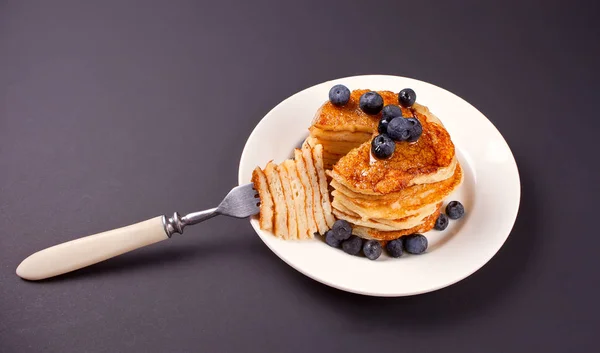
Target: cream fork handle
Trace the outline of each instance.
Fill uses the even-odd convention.
[[[190,213],[182,217],[176,211],[170,219],[165,216],[160,216],[132,225],[77,239],[48,248],[35,253],[24,260],[18,267],[16,271],[17,275],[28,280],[39,280],[73,271],[108,259],[139,248],[170,238],[174,233],[182,234],[185,227],[199,223],[221,214],[237,218],[244,218],[259,213],[257,194],[251,183],[235,187],[226,196],[216,208]]]
[[[108,259],[139,248],[156,243],[169,238],[164,226],[163,215],[148,220],[124,227],[84,237],[53,246],[37,252],[26,258],[18,267],[16,271],[17,275],[28,280],[39,280],[73,271]]]

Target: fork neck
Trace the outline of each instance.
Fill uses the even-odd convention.
[[[176,211],[170,219],[163,215],[163,225],[166,233],[169,238],[176,233],[182,234],[184,229],[188,225],[193,225],[204,221],[218,215],[218,208],[214,208],[206,210],[197,212],[190,213],[182,217]]]
[[[214,208],[206,210],[197,212],[190,213],[182,217],[182,222],[186,225],[193,225],[199,223],[203,221],[211,218],[219,214],[218,211],[217,213],[218,208]]]

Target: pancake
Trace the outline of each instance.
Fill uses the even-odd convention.
[[[455,149],[448,133],[442,125],[429,121],[423,114],[415,113],[423,127],[423,132],[418,141],[412,143],[404,142],[396,142],[395,150],[390,158],[383,160],[376,159],[371,154],[370,141],[365,142],[359,147],[351,151],[337,162],[333,168],[333,177],[342,184],[360,193],[373,194],[385,194],[399,191],[412,185],[436,182],[448,177],[452,170],[455,163]]]
[[[370,135],[377,131],[378,124],[381,117],[381,113],[374,115],[367,114],[360,109],[359,104],[360,97],[365,93],[371,91],[366,89],[352,90],[348,103],[343,106],[335,106],[329,101],[325,102],[317,112],[313,120],[311,127],[311,136],[312,134],[312,129],[316,128],[325,131],[345,131],[354,133],[357,132],[367,133]],[[391,104],[398,105],[398,94],[390,91],[377,91],[383,99],[385,105]],[[404,116],[410,115],[410,110],[406,108],[402,108]],[[344,141],[348,141],[347,137]]]
[[[285,169],[286,169],[290,182],[293,200],[297,219],[298,239],[304,239],[311,238],[311,234],[309,232],[308,220],[307,215],[305,190],[299,177],[297,171],[295,160],[285,160],[282,164]]]
[[[326,175],[325,170],[323,165],[322,152],[322,145],[318,145],[313,148],[312,153],[316,172],[318,177],[319,183],[319,188],[321,195],[321,201],[324,212],[326,223],[330,229],[333,225],[335,219],[332,213],[332,209],[329,197],[329,193]]]
[[[382,194],[374,192],[369,192],[360,189],[350,184],[343,178],[333,170],[328,170],[327,173],[332,179],[331,184],[334,189],[339,190],[350,197],[363,199],[382,200],[388,199],[393,200],[404,197],[408,197],[408,193],[411,186],[422,185],[427,183],[419,183],[408,187],[399,191]],[[442,169],[436,173],[435,177],[430,178],[432,182],[428,183],[430,184],[436,183],[434,180],[439,180],[436,182],[441,182],[454,176],[459,165],[458,161],[455,158],[448,167]],[[410,189],[414,191],[419,189]]]
[[[381,231],[395,231],[409,229],[418,226],[423,222],[425,218],[436,212],[441,204],[442,203],[425,206],[419,213],[396,220],[374,219],[364,219],[356,215],[352,215],[334,207],[333,212],[338,219],[343,219],[355,225],[369,228]]]
[[[336,106],[328,101],[323,104],[317,112],[309,129],[310,133],[309,139],[314,140],[313,146],[317,144],[323,145],[324,168],[331,169],[335,163],[353,149],[358,147],[363,143],[370,140],[377,131],[378,124],[382,114],[370,115],[365,113],[360,109],[359,104],[360,96],[370,90],[361,89],[352,91],[348,103],[343,106]],[[398,97],[396,93],[388,91],[378,91],[384,101],[384,105],[393,104],[398,106]],[[410,116],[412,113],[410,109],[402,108],[404,116]]]
[[[304,204],[308,225],[308,237],[311,238],[313,237],[314,233],[318,232],[316,221],[314,206],[314,199],[312,185],[308,174],[307,167],[300,149],[295,149],[294,154],[294,160],[296,164],[296,169],[297,175],[302,185],[303,190],[305,195],[304,200],[305,200]]]
[[[332,192],[334,206],[338,203],[343,204],[345,207],[364,218],[369,218],[398,219],[412,215],[417,214],[421,208],[428,205],[439,203],[459,186],[463,178],[462,169],[458,164],[452,177],[437,183],[415,185],[405,189],[401,192],[395,193],[393,197],[377,199],[368,199],[355,197],[344,193],[342,189],[337,189]]]
[[[260,205],[259,222],[261,229],[269,230],[273,230],[273,217],[274,213],[273,208],[274,208],[273,199],[268,187],[268,183],[266,177],[264,173],[260,168],[261,167],[256,167],[252,175],[252,182],[255,188],[259,194],[260,200],[256,201],[260,201]]]
[[[406,235],[418,233],[425,233],[433,228],[441,210],[441,205],[434,213],[425,218],[421,224],[412,228],[403,230],[393,231],[381,231],[366,227],[358,226],[353,226],[353,234],[366,239],[373,239],[382,241],[386,241],[396,239]]]
[[[326,222],[325,216],[323,208],[319,182],[312,154],[312,148],[305,144],[302,149],[302,156],[305,163],[311,186],[313,198],[313,204],[314,218],[317,226],[317,230],[320,234],[324,234],[329,228]]]
[[[285,167],[280,164],[276,168],[281,180],[283,191],[287,212],[287,222],[289,238],[292,239],[299,239],[298,227],[296,209],[293,198],[292,193],[291,185],[289,176]]]
[[[287,207],[284,194],[283,189],[279,175],[276,169],[276,165],[271,161],[267,163],[264,171],[268,184],[270,194],[273,199],[274,209],[273,224],[272,228],[275,235],[284,239],[289,239],[290,237],[288,230],[287,219]],[[260,200],[263,202],[263,197],[260,193],[261,188],[255,184],[254,188],[259,191]]]

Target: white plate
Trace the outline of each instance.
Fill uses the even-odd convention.
[[[374,262],[363,257],[351,256],[338,249],[332,248],[319,239],[304,241],[284,241],[260,229],[256,218],[251,219],[252,226],[267,246],[285,262],[300,272],[322,283],[343,290],[360,294],[378,296],[401,296],[419,294],[443,288],[464,279],[479,269],[495,255],[507,238],[516,219],[520,198],[520,181],[515,160],[505,140],[489,120],[474,107],[456,95],[434,85],[413,79],[391,76],[372,75],[349,77],[322,83],[304,90],[286,99],[270,111],[254,129],[243,150],[239,168],[239,184],[250,182],[252,170],[257,166],[264,167],[269,160],[280,162],[291,157],[293,148],[299,146],[308,134],[308,129],[317,110],[328,98],[328,91],[335,84],[341,83],[352,89],[390,90],[396,92],[408,87],[415,90],[418,102],[429,107],[445,125],[457,149],[457,154],[465,175],[464,182],[446,201],[459,200],[465,205],[466,215],[460,220],[452,221],[445,231],[431,231],[426,234],[430,245],[426,253],[421,255],[406,255],[396,259],[383,255]]]

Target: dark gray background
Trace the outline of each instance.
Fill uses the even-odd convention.
[[[0,352],[268,352],[272,351],[303,352],[455,351],[460,352],[591,352],[598,339],[598,219],[594,200],[598,195],[598,104],[599,10],[593,1],[488,2],[404,1],[271,2],[241,1],[99,1],[85,4],[79,1],[0,2],[0,342]],[[190,229],[183,236],[50,281],[35,283],[20,280],[13,272],[20,261],[33,252],[57,243],[177,210],[182,212],[211,207],[237,182],[237,166],[245,140],[262,116],[287,96],[314,84],[337,77],[371,73],[409,76],[442,86],[471,102],[495,124],[511,146],[521,172],[522,200],[519,216],[511,236],[498,255],[473,276],[449,288],[416,297],[388,299],[362,297],[326,287],[299,274],[270,253],[245,220],[216,219]]]

